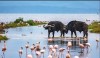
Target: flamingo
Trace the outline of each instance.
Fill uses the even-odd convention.
[[[64,48],[59,48],[59,56],[60,54],[62,58],[63,52],[65,49],[66,48]]]
[[[82,49],[84,49],[84,45],[80,43],[80,38],[79,41],[79,46],[81,49],[81,54],[82,52],[83,54]]]
[[[56,50],[56,52],[59,47],[58,45],[54,45],[54,47]],[[57,56],[57,53],[56,54]]]
[[[52,53],[53,45],[49,45],[49,49],[50,55]]]
[[[57,56],[56,55],[56,49],[54,48],[51,50],[53,54],[53,57]]]
[[[45,50],[43,49],[44,50],[40,50],[41,54],[43,54],[43,58],[44,58],[44,54]]]
[[[44,46],[42,50],[40,50],[41,54],[43,54],[43,58],[44,58],[44,53],[46,48]]]
[[[3,53],[7,50],[6,46],[6,42],[4,40],[4,48],[3,46],[2,50],[4,57],[5,58],[5,54]]]
[[[33,56],[34,54],[32,53],[35,49],[35,45],[34,44],[30,47],[31,53]]]
[[[21,58],[23,51],[23,47],[21,47],[19,51],[19,57]]]
[[[79,58],[79,56],[74,56],[74,58]]]
[[[36,45],[36,51],[40,51],[40,42],[37,42]]]
[[[69,47],[67,49],[69,50],[68,53],[69,53],[71,47],[72,47],[72,43],[70,42],[68,42],[67,46]]]
[[[41,52],[40,51],[36,51],[37,58],[40,58],[41,54]]]
[[[58,45],[54,45],[54,48],[57,49],[58,47]]]
[[[31,54],[29,54],[28,53],[27,58],[33,58]]]
[[[49,37],[48,42],[52,42],[53,40],[54,39],[50,38]]]
[[[49,55],[48,58],[52,58],[52,55]]]
[[[66,58],[71,58],[71,56],[68,52],[68,54],[66,54]]]
[[[27,50],[29,47],[29,42],[27,42],[26,46],[25,44],[26,50],[26,58],[27,58]]]
[[[87,54],[88,52],[88,47],[92,46],[91,45],[90,43],[85,43],[85,44],[87,48]]]
[[[97,48],[98,46],[99,39],[96,39],[97,44]]]

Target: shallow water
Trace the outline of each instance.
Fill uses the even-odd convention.
[[[68,43],[62,44],[55,43],[51,43],[49,44],[47,40],[48,39],[47,36],[48,35],[47,30],[46,30],[41,26],[42,27],[36,26],[30,26],[26,27],[24,27],[10,28],[5,30],[9,32],[4,34],[10,39],[6,41],[7,45],[7,49],[5,53],[5,58],[19,58],[19,54],[18,51],[22,45],[23,49],[23,51],[22,58],[25,58],[26,57],[26,53],[25,50],[26,52],[25,45],[28,40],[31,47],[32,44],[36,44],[36,42],[40,42],[40,44],[41,48],[45,46],[46,48],[46,50],[44,54],[44,58],[48,58],[47,57],[49,53],[48,46],[51,44],[53,45],[58,44],[60,49],[60,47],[66,48],[66,44]],[[78,52],[80,52],[80,48],[76,47],[77,48],[73,47],[72,46],[71,51],[70,53],[72,58],[74,58],[74,56],[79,56],[81,58],[100,58],[99,54],[100,56],[100,48],[99,44],[97,49],[97,44],[95,40],[96,39],[100,39],[100,35],[98,34],[93,33],[89,33],[88,40],[89,38],[88,42],[92,45],[91,46],[89,49],[89,53],[84,53],[82,54]],[[2,58],[2,53],[1,49],[3,46],[3,41],[1,41],[0,44],[0,58]],[[58,34],[56,31],[55,36],[55,37],[59,37],[60,35],[59,31]],[[82,37],[83,33],[81,33],[77,32],[78,36],[81,37]],[[70,37],[70,31],[67,35],[66,33],[66,37]],[[29,48],[28,50],[28,54],[31,54],[31,50]],[[36,58],[36,54],[34,52],[33,54],[33,58]],[[65,58],[66,52],[68,50],[65,50],[64,53],[64,58]],[[43,55],[40,57],[43,58]],[[32,34],[30,33],[31,31],[32,33]],[[22,36],[23,35],[25,36]]]

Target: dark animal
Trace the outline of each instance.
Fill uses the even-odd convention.
[[[54,39],[54,34],[56,30],[57,32],[60,31],[61,33],[61,38],[63,34],[63,38],[65,34],[64,35],[66,28],[64,28],[64,24],[62,22],[58,21],[52,21],[50,22],[49,22],[47,26],[44,25],[43,27],[48,30],[48,37],[50,37],[50,33],[52,32],[53,36]],[[66,26],[65,25],[65,27],[66,27]]]
[[[81,33],[83,30],[83,37],[87,36],[86,37],[88,36],[88,26],[85,22],[77,21],[72,21],[68,23],[66,27],[66,31],[67,31],[66,33],[68,33],[68,29],[69,30],[71,31],[71,37],[73,37],[73,31],[76,37],[77,37],[76,31],[79,31]]]

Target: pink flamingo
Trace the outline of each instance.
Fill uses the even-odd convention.
[[[58,58],[59,58],[60,54],[61,56],[61,58],[62,58],[63,52],[65,49],[66,48],[59,48],[59,54]]]
[[[41,54],[43,54],[43,58],[44,58],[45,49],[46,49],[44,46],[42,50],[40,50]]]
[[[40,51],[36,51],[37,58],[40,58],[41,54],[41,52]]]
[[[21,58],[23,51],[23,47],[21,47],[19,51],[19,57]]]
[[[51,55],[52,52],[53,47],[54,49],[53,45],[49,45],[49,52]]]
[[[84,45],[80,43],[80,38],[79,40],[79,46],[81,49],[81,53],[83,53],[82,48],[84,51]]]
[[[26,46],[25,44],[26,50],[26,58],[27,58],[27,50],[29,47],[29,42],[27,42]]]
[[[52,55],[49,55],[48,58],[52,58]]]
[[[36,49],[34,50],[39,51],[41,50],[40,47],[40,42],[37,42],[36,45]]]
[[[85,43],[85,44],[87,48],[87,54],[88,52],[88,47],[92,46],[91,45],[90,43]]]
[[[52,42],[53,40],[54,39],[50,38],[49,37],[48,42]]]
[[[97,48],[98,46],[99,39],[96,39],[97,44]]]
[[[34,51],[35,47],[34,43],[30,48],[31,52]]]
[[[75,56],[74,58],[79,58],[79,56]]]
[[[6,46],[6,42],[4,40],[4,48],[3,46],[2,50],[4,57],[5,58],[5,54],[4,54],[7,49]]]
[[[70,51],[71,46],[72,48],[72,43],[70,42],[68,42],[67,47],[68,45],[67,50],[68,48],[68,54]]]
[[[68,52],[68,54],[66,54],[66,58],[71,58],[71,56]]]
[[[28,53],[27,58],[33,58],[31,54],[29,54]]]

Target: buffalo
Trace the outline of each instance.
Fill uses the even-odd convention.
[[[57,32],[60,31],[61,35],[60,35],[62,38],[62,34],[64,38],[66,28],[64,27],[66,27],[62,22],[58,21],[50,21],[47,25],[46,27],[45,25],[43,26],[47,31],[48,29],[48,37],[50,37],[50,35],[51,31],[54,39],[54,34],[56,30]]]
[[[69,29],[71,32],[71,37],[73,37],[73,32],[77,38],[76,30],[77,31],[79,31],[81,33],[83,30],[83,37],[86,37],[84,36],[88,37],[88,26],[85,22],[77,21],[73,21],[69,22],[66,26],[66,32],[67,34]]]

